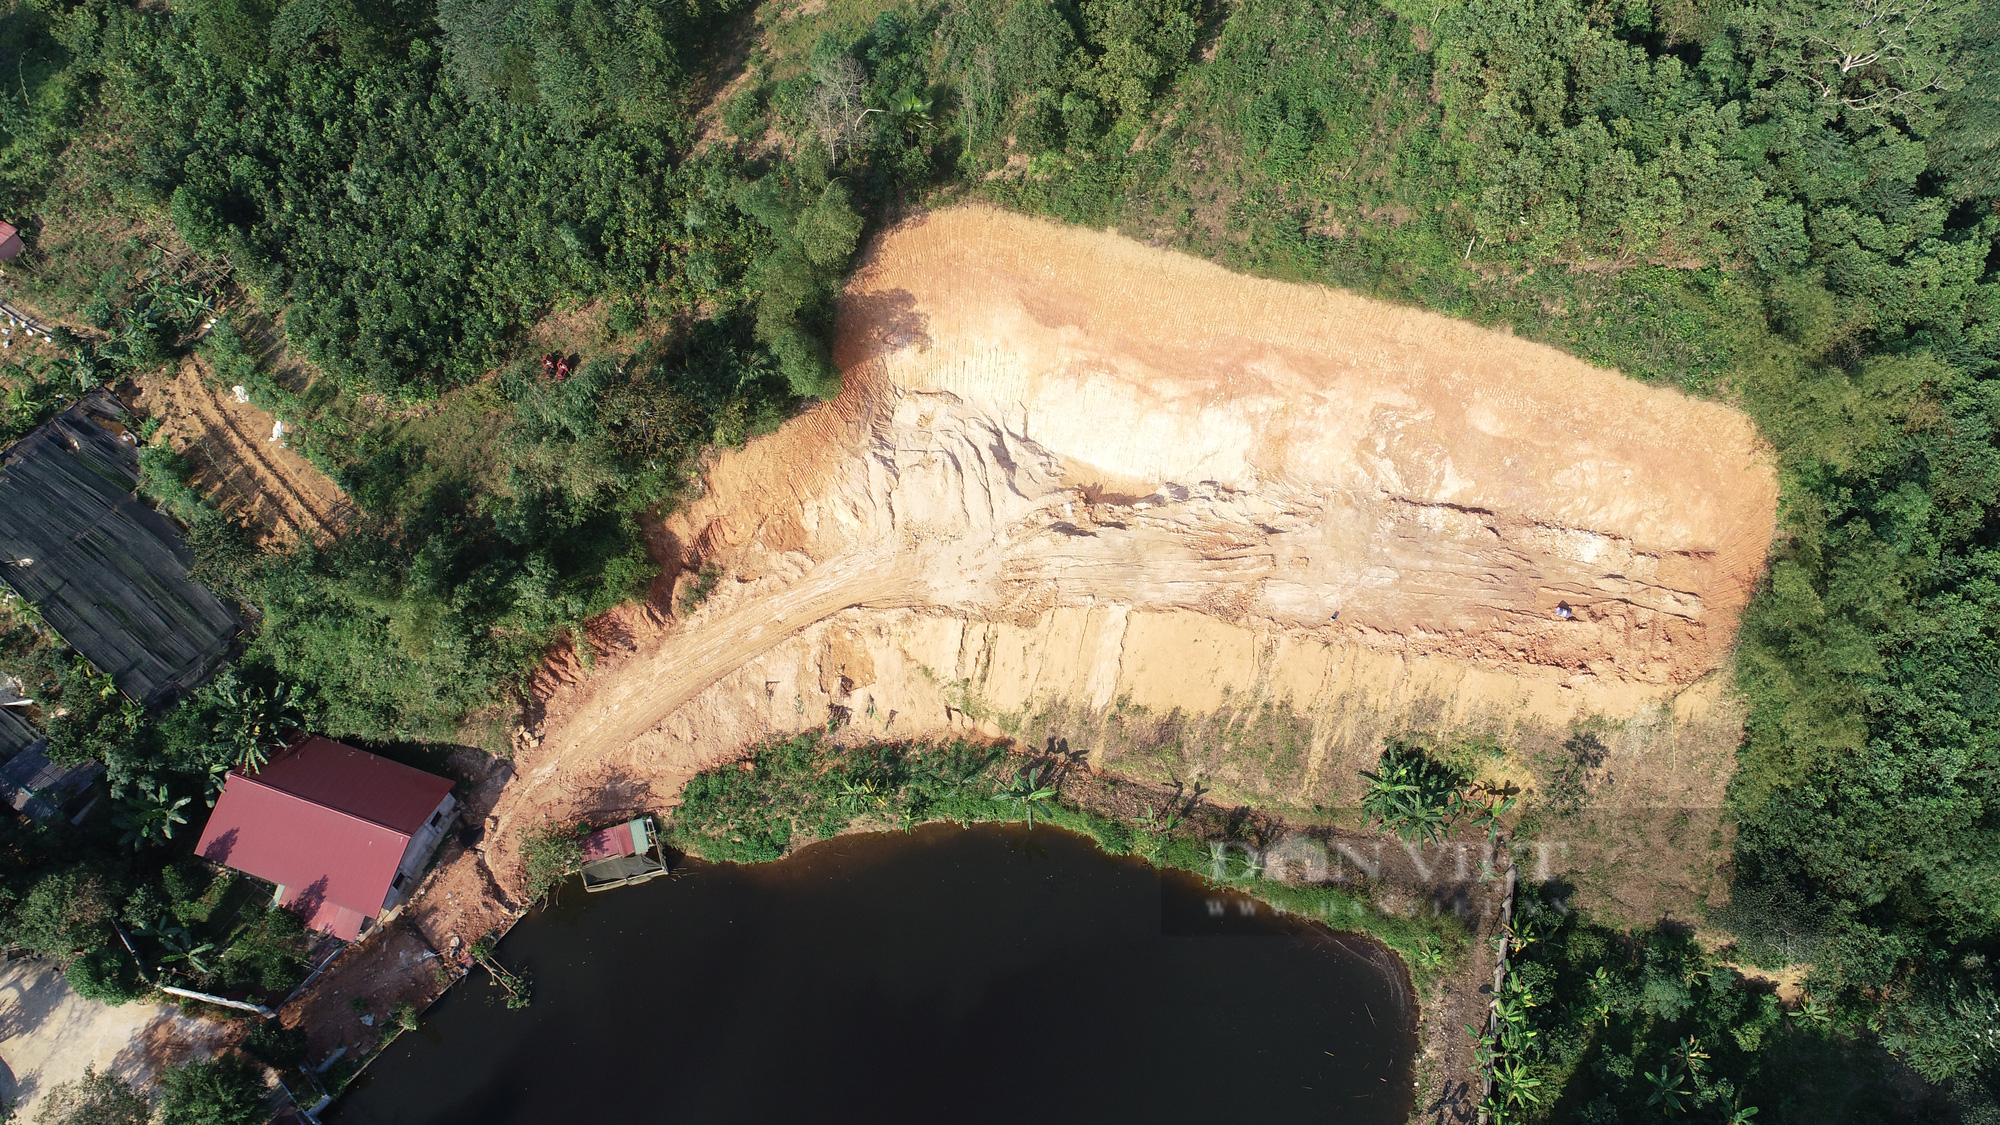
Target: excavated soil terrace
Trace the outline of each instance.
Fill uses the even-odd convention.
[[[1637,804],[1715,804],[1739,717],[1717,676],[1773,535],[1776,476],[1750,421],[1730,408],[1645,384],[1511,335],[1321,287],[1260,280],[1115,236],[967,206],[922,216],[882,236],[849,287],[837,327],[843,394],[709,467],[706,495],[669,519],[656,538],[670,568],[718,567],[724,579],[684,621],[629,613],[593,674],[558,664],[546,676],[543,730],[528,737],[501,814],[589,803],[588,777],[672,780],[739,751],[750,740],[844,716],[859,735],[909,737],[968,730],[1066,742],[1094,759],[1206,772],[1245,798],[1293,805],[1350,799],[1387,733],[1475,731],[1533,748],[1590,723]]]
[[[250,404],[238,402],[204,375],[201,360],[190,360],[176,369],[142,378],[133,402],[137,410],[161,422],[164,437],[174,451],[192,456],[197,470],[192,484],[225,511],[243,520],[260,545],[289,546],[301,533],[320,538],[334,532],[351,506],[336,484],[285,443],[271,439],[274,417]]]

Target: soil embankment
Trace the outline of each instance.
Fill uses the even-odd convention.
[[[593,675],[552,668],[542,731],[497,811],[501,849],[525,819],[591,801],[585,777],[677,778],[769,733],[818,725],[837,712],[868,737],[908,737],[972,729],[1088,750],[1095,764],[1201,773],[1239,798],[1283,808],[1344,803],[1387,733],[1483,734],[1516,749],[1510,767],[1531,780],[1536,749],[1560,744],[1586,719],[1634,804],[1714,804],[1738,718],[1716,679],[1771,537],[1777,485],[1750,422],[1729,408],[1650,386],[1503,333],[1322,288],[1257,280],[1119,238],[975,207],[920,218],[882,237],[849,289],[839,327],[842,397],[712,464],[706,496],[670,518],[659,537],[670,568],[718,567],[723,579],[695,612],[665,628],[629,627]]]
[[[1318,287],[1263,281],[1121,238],[976,207],[916,218],[879,238],[842,303],[837,354],[846,379],[842,396],[710,464],[705,495],[653,530],[666,575],[654,605],[624,609],[592,625],[595,668],[553,659],[505,785],[493,785],[479,848],[449,856],[409,916],[435,950],[475,939],[518,894],[518,833],[551,818],[605,818],[671,803],[686,778],[762,738],[843,719],[859,739],[982,733],[1086,756],[1093,767],[1141,779],[1201,778],[1218,798],[1280,811],[1351,804],[1386,735],[1421,733],[1505,748],[1489,770],[1533,785],[1564,759],[1588,765],[1564,782],[1637,808],[1717,806],[1741,723],[1720,673],[1774,528],[1776,477],[1748,420],[1726,407],[1646,385],[1507,334]],[[669,610],[704,570],[721,578],[691,613]],[[1671,865],[1643,856],[1654,885]]]

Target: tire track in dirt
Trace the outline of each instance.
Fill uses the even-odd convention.
[[[672,633],[655,641],[650,652],[638,654],[591,680],[587,705],[571,716],[556,716],[540,746],[517,761],[518,774],[500,799],[487,847],[500,851],[496,870],[513,870],[504,855],[512,847],[518,817],[540,815],[542,788],[563,778],[562,768],[596,762],[639,739],[693,697],[738,668],[813,624],[856,606],[890,607],[923,604],[924,587],[914,566],[846,556],[815,568],[793,585],[762,600],[747,600],[701,620],[698,628]]]

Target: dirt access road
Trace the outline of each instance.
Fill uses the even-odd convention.
[[[81,1078],[88,1066],[148,1086],[162,1069],[190,1058],[209,1057],[242,1035],[242,1025],[190,1017],[171,1005],[141,1002],[112,1006],[75,994],[56,965],[36,959],[23,959],[0,966],[0,1099],[11,1104],[18,1120],[31,1120],[41,1097],[58,1085]]]

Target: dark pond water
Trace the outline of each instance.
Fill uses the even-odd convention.
[[[501,960],[533,977],[533,1006],[508,1011],[480,973],[453,991],[371,1066],[329,1117],[329,1125],[484,1125],[621,1122],[929,1122],[1337,1121],[1347,1125],[1403,1123],[1411,1106],[1414,1013],[1398,968],[1363,941],[1221,899],[1192,880],[1098,852],[1086,839],[1047,828],[930,826],[912,833],[842,837],[763,867],[686,863],[682,877],[590,896],[571,885],[555,907],[524,920],[500,947]]]

